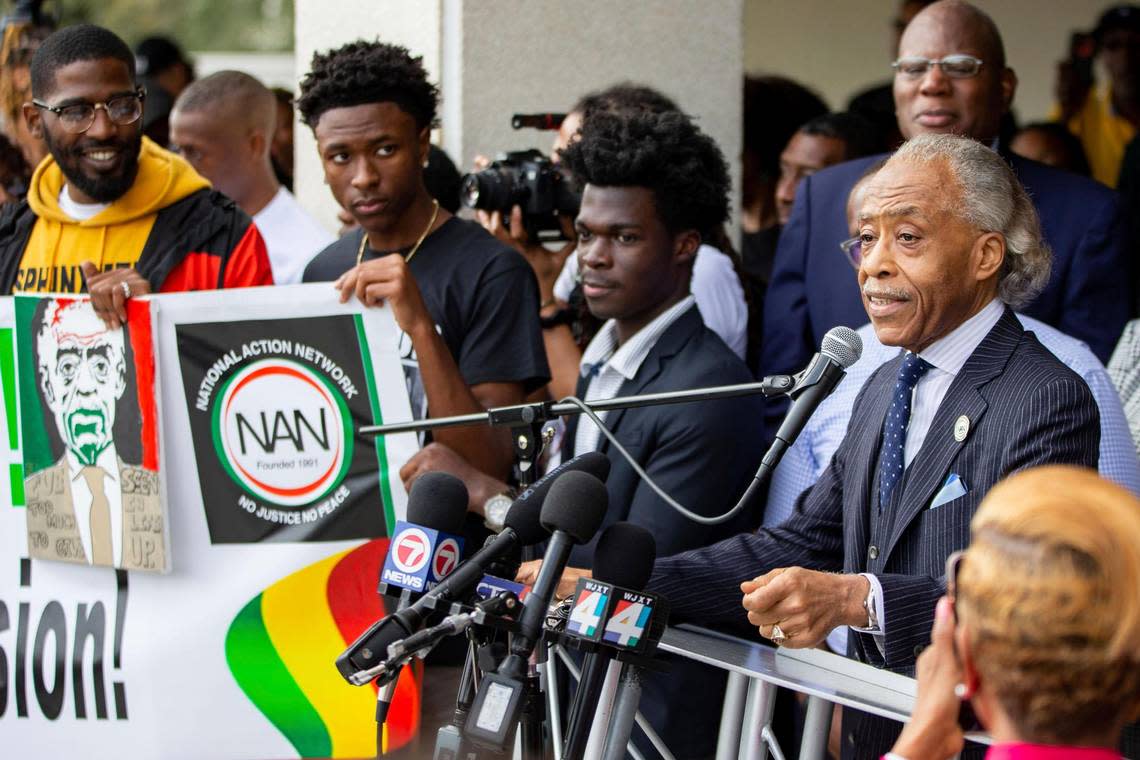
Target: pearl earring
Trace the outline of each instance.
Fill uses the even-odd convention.
[[[969,696],[969,690],[965,683],[957,683],[954,688],[954,695],[960,700],[966,700]]]

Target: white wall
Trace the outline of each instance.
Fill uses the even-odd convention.
[[[313,53],[327,50],[357,39],[379,39],[407,46],[414,54],[423,56],[425,67],[433,81],[439,81],[441,41],[439,32],[442,0],[295,0],[295,80],[298,84],[309,69]],[[325,183],[311,129],[299,122],[295,129],[295,193],[300,203],[332,232],[339,227],[335,217],[338,207]]]
[[[554,0],[296,0],[296,63],[298,79],[306,72],[313,50],[323,50],[360,37],[402,43],[424,58],[429,72],[441,86],[443,97],[439,142],[463,170],[475,154],[529,147],[550,148],[551,134],[510,129],[509,119],[512,112],[566,110],[583,93],[626,79],[659,87],[700,119],[701,127],[716,139],[733,169],[734,186],[739,188],[738,158],[741,146],[742,0],[577,0],[573,3]],[[297,185],[300,202],[330,224],[336,207],[325,187],[309,130],[302,126],[297,133]]]
[[[190,56],[194,62],[196,73],[200,78],[224,70],[235,70],[244,72],[256,78],[269,88],[282,87],[291,90],[295,89],[295,63],[293,53],[208,52],[191,52]]]
[[[833,108],[842,108],[851,94],[869,85],[889,79],[891,24],[898,5],[897,0],[859,0],[850,3],[833,0],[744,0],[745,69],[749,74],[772,73],[786,75],[817,90]],[[1115,3],[1105,0],[976,0],[976,4],[993,17],[1003,36],[1008,60],[1019,76],[1020,82],[1014,106],[1022,122],[1046,118],[1053,101],[1052,90],[1056,62],[1067,56],[1070,32],[1090,29],[1104,9]]]

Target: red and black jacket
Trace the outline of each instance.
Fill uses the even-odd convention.
[[[173,292],[268,285],[274,284],[264,241],[251,219],[230,199],[217,191],[201,189],[159,211],[134,269],[151,284],[153,292]],[[27,201],[0,206],[0,293],[12,294],[20,263],[37,218]]]

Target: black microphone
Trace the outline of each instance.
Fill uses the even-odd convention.
[[[450,474],[441,472],[427,472],[415,480],[410,491],[406,510],[407,522],[419,527],[452,534],[461,534],[465,523],[468,501],[468,492],[463,482]],[[391,680],[379,689],[377,702],[376,719],[378,724],[384,723],[396,686],[398,671]],[[406,586],[401,588],[397,606],[397,612],[407,609],[411,605],[414,592]],[[394,551],[394,545],[390,545],[389,552]],[[429,557],[435,553],[429,551]]]
[[[594,555],[592,576],[595,581],[639,591],[649,582],[656,556],[655,538],[646,528],[629,522],[617,522],[608,527],[599,538]],[[584,658],[578,686],[568,715],[563,756],[569,760],[582,757],[590,731],[593,708],[597,706],[609,662],[616,656],[616,649],[603,647],[595,651],[588,652]]]
[[[422,475],[415,480],[409,493],[406,511],[408,521],[427,528],[454,534],[461,533],[465,522],[467,511],[468,492],[464,484],[459,478],[444,472],[429,472]]]
[[[562,465],[542,478],[515,500],[506,516],[504,531],[490,538],[475,555],[461,564],[435,587],[412,605],[384,618],[371,626],[336,659],[337,668],[350,683],[360,685],[379,675],[386,681],[393,676],[387,669],[369,676],[386,658],[389,646],[419,629],[437,599],[441,601],[453,601],[471,594],[491,565],[521,547],[540,543],[548,535],[542,524],[543,506],[551,487],[561,476],[574,473],[584,475],[595,472],[604,477],[608,476],[610,464],[608,458],[597,452],[589,452]]]
[[[788,393],[793,402],[776,434],[775,439],[766,453],[749,493],[757,483],[766,478],[763,473],[774,469],[786,451],[794,442],[810,417],[822,402],[834,389],[845,374],[845,370],[860,358],[862,351],[862,342],[856,331],[844,326],[836,326],[827,332],[822,340],[820,352],[815,355],[807,367],[795,376],[795,386]]]
[[[542,506],[541,523],[551,534],[537,578],[530,594],[526,597],[518,623],[518,630],[511,643],[511,655],[505,659],[498,672],[508,677],[523,678],[526,672],[526,662],[541,637],[547,611],[572,549],[575,545],[589,542],[597,531],[608,509],[608,493],[603,482],[589,473],[581,471],[567,471],[555,480]]]
[[[837,326],[828,331],[822,339],[820,352],[815,355],[805,370],[795,377],[796,383],[789,395],[794,401],[776,434],[776,439],[784,444],[772,466],[776,464],[786,448],[794,442],[810,417],[823,400],[831,393],[845,374],[845,370],[860,358],[862,351],[862,341],[856,331],[844,326]]]
[[[774,440],[765,454],[753,480],[731,512],[735,513],[758,502],[775,468],[802,430],[807,421],[826,397],[831,393],[845,374],[845,370],[860,358],[862,351],[862,342],[856,331],[844,326],[837,326],[828,331],[821,342],[821,349],[803,371],[794,376],[795,385],[788,393],[793,402],[777,432]]]
[[[589,473],[571,470],[557,478],[551,487],[541,511],[542,524],[553,533],[533,588],[524,601],[510,645],[510,653],[495,671],[484,675],[464,726],[463,734],[475,744],[500,750],[507,747],[523,712],[532,712],[538,681],[538,677],[528,677],[528,660],[542,634],[544,620],[556,587],[574,545],[588,542],[597,531],[608,507],[608,495],[604,484]],[[522,740],[525,755],[528,748],[541,743],[541,738],[530,722],[525,722]]]
[[[541,525],[541,510],[552,485],[564,472],[579,471],[591,474],[604,482],[608,477],[612,463],[607,456],[596,451],[591,451],[564,462],[540,478],[516,497],[508,511],[508,515],[514,514],[512,519],[514,524]],[[537,540],[520,542],[516,547],[520,551],[503,556],[503,562],[490,569],[490,575],[513,580],[521,561],[521,548],[535,544],[545,538],[545,534]]]
[[[336,667],[350,683],[361,685],[379,676],[384,684],[395,675],[392,667],[384,667],[390,645],[413,634],[421,627],[437,601],[448,602],[464,598],[474,590],[491,564],[520,546],[538,543],[546,536],[541,524],[523,509],[517,513],[513,508],[506,517],[506,526],[500,534],[490,538],[482,548],[412,605],[387,616],[370,627],[337,658]]]

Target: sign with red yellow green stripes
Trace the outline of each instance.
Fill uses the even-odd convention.
[[[412,418],[396,326],[389,311],[339,303],[327,284],[153,296],[149,300],[154,322],[159,441],[167,478],[171,573],[163,575],[29,559],[25,513],[18,490],[19,477],[0,480],[5,496],[0,504],[0,673],[0,734],[5,758],[72,755],[79,746],[87,759],[365,757],[407,746],[418,730],[423,668],[406,669],[398,684],[385,733],[377,747],[374,687],[351,687],[336,671],[334,659],[366,628],[387,613],[376,587],[392,524],[405,516],[406,496],[396,472],[419,445],[411,433],[377,441],[355,438],[355,426],[368,423]],[[321,325],[325,330],[292,336],[335,360],[366,403],[348,406],[353,448],[331,456],[320,475],[346,460],[353,499],[321,516],[321,527],[304,535],[252,531],[220,541],[207,504],[214,478],[223,477],[248,499],[268,504],[225,473],[203,475],[202,456],[217,457],[216,449],[202,450],[190,427],[197,393],[185,387],[178,329],[232,323],[279,337],[289,332],[281,323]],[[21,461],[18,390],[12,368],[13,299],[0,298],[0,441],[0,477]],[[332,441],[334,409],[312,399],[301,415]],[[273,504],[280,512],[309,509],[331,498],[344,483],[315,485],[315,502]],[[339,375],[294,354],[317,397],[332,391],[316,374]],[[265,442],[258,408],[238,407]],[[346,410],[332,397],[342,424]],[[319,428],[321,407],[328,426]]]

